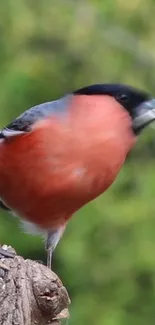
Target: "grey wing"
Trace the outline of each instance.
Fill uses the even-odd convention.
[[[27,110],[22,114],[5,127],[1,130],[0,134],[0,138],[7,138],[13,136],[22,134],[30,131],[33,124],[38,121],[49,116],[51,116],[57,114],[62,114],[66,112],[69,105],[69,102],[72,96],[73,95],[68,95],[66,96],[54,101],[44,103],[33,107]]]

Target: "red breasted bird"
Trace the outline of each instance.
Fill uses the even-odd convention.
[[[42,104],[31,108],[17,118],[0,132],[0,189],[1,207],[10,210],[23,219],[24,223],[29,225],[29,230],[36,228],[42,231],[47,237],[46,245],[47,253],[47,266],[51,266],[52,254],[63,232],[70,217],[85,204],[94,199],[102,193],[113,183],[129,152],[135,144],[137,136],[143,128],[155,119],[155,101],[149,94],[128,86],[111,84],[101,84],[86,87],[78,90],[58,100]],[[1,248],[0,253],[6,255]]]

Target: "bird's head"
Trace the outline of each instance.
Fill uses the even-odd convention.
[[[139,134],[142,129],[153,121],[155,120],[155,99],[151,97],[151,95],[146,92],[137,89],[126,85],[116,84],[96,84],[76,90],[73,94],[86,95],[105,95],[113,97],[113,98],[127,110],[132,119],[133,130],[135,134]]]

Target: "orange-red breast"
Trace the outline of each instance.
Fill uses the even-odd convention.
[[[102,84],[80,89],[58,100],[33,107],[22,114],[0,132],[0,189],[1,207],[7,209],[20,216],[29,227],[30,231],[36,228],[47,235],[48,266],[51,265],[52,253],[58,242],[66,226],[68,219],[81,207],[101,194],[112,184],[125,160],[128,153],[132,148],[140,131],[155,118],[154,108],[155,104],[150,95],[142,91],[124,85]]]

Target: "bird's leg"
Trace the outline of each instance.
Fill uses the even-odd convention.
[[[52,269],[52,259],[53,251],[51,247],[49,248],[47,248],[47,267],[51,269]]]
[[[47,267],[51,269],[52,262],[52,258],[53,252],[57,245],[66,227],[66,223],[65,225],[58,227],[60,228],[51,229],[48,233],[46,241],[47,258]]]

